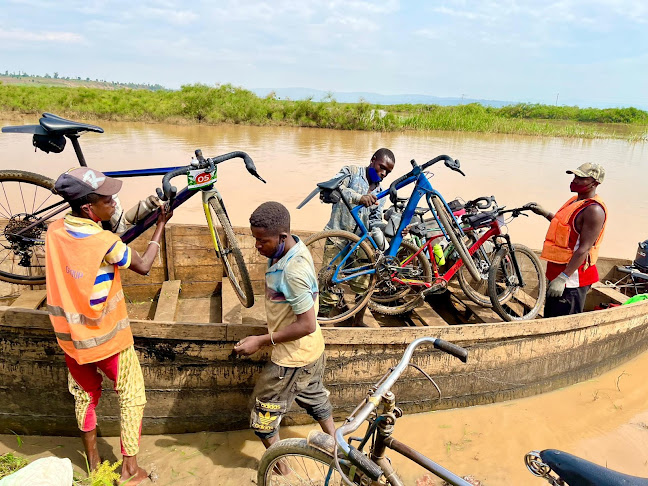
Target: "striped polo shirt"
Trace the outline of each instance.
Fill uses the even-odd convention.
[[[120,239],[110,247],[103,259],[103,263],[99,269],[90,298],[90,305],[92,309],[100,311],[103,309],[114,279],[115,271],[115,266],[124,269],[129,267],[131,263],[131,249],[124,243]],[[64,217],[64,228],[71,236],[80,239],[105,231],[100,225],[87,218],[81,218],[73,216],[71,212]]]

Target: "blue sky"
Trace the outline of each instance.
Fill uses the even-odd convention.
[[[66,75],[130,82],[158,83],[173,89],[188,83],[230,83],[248,88],[304,87],[334,91],[360,91],[387,94],[413,93],[440,96],[552,103],[585,105],[594,104],[648,106],[648,4],[647,0],[461,1],[270,0],[266,1],[86,0],[0,0],[0,70]]]

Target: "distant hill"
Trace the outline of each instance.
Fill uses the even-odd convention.
[[[446,97],[439,97],[427,95],[411,94],[386,95],[368,92],[328,92],[320,90],[305,88],[253,88],[249,90],[263,98],[273,91],[278,99],[285,99],[298,100],[311,98],[315,101],[324,101],[330,94],[337,102],[348,103],[357,103],[362,99],[371,104],[391,105],[398,104],[434,104],[442,106],[447,106],[474,103],[479,103],[485,106],[500,107],[516,103],[512,101],[490,100],[468,98]]]
[[[58,77],[58,73],[54,76],[44,75],[46,76],[6,73],[0,73],[0,82],[4,84],[35,86],[83,87],[106,89],[144,89],[154,91],[166,89],[162,86],[157,84],[124,83],[95,79],[76,77]]]
[[[391,105],[398,104],[433,104],[443,106],[450,106],[474,103],[497,108],[520,103],[541,104],[546,104],[546,101],[530,100],[493,100],[453,97],[440,97],[417,94],[408,94],[386,95],[368,92],[329,92],[315,89],[296,87],[294,88],[253,88],[249,90],[253,92],[258,96],[264,97],[273,91],[279,99],[301,100],[311,98],[315,101],[324,101],[330,94],[337,102],[348,103],[357,103],[362,99],[371,104]],[[644,110],[648,110],[648,105],[640,103],[628,104],[608,102],[594,102],[578,99],[566,100],[561,106],[573,106],[599,108],[612,108],[633,107]]]

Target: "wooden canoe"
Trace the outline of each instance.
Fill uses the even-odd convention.
[[[648,302],[573,316],[511,323],[498,322],[484,313],[471,319],[470,324],[449,325],[434,315],[419,310],[417,316],[381,326],[368,315],[372,328],[323,328],[327,351],[326,386],[330,391],[336,420],[344,417],[363,399],[368,388],[398,361],[407,344],[419,336],[437,336],[469,349],[470,355],[467,365],[434,349],[422,349],[415,354],[413,362],[435,378],[443,394],[439,397],[434,387],[414,369],[409,370],[394,387],[398,405],[407,413],[491,403],[545,392],[597,376],[644,351],[648,346]],[[207,228],[198,226],[168,225],[160,258],[147,278],[127,272],[125,284],[136,348],[144,373],[147,395],[143,432],[149,434],[219,431],[248,427],[247,403],[257,375],[268,358],[267,351],[242,360],[231,353],[235,342],[248,335],[265,333],[262,296],[257,296],[257,304],[252,309],[240,309],[211,248]],[[0,306],[0,433],[77,435],[73,400],[67,389],[67,372],[43,305],[44,290],[3,283],[0,288],[4,306]],[[118,435],[119,417],[117,400],[108,380],[98,409],[100,434]],[[256,253],[248,228],[236,228],[257,293],[262,294],[265,260]],[[624,300],[624,296],[606,287],[591,291],[588,304]],[[615,278],[616,265],[630,262],[604,258],[598,263],[603,280]],[[286,424],[305,423],[310,419],[295,407],[285,419]],[[140,250],[149,239],[146,234],[133,245]]]

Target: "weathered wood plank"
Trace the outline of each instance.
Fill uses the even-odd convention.
[[[221,303],[223,322],[230,324],[242,324],[242,306],[229,280],[226,276],[223,275],[221,291]]]
[[[426,302],[412,310],[411,318],[415,325],[420,326],[444,326],[448,323]]]
[[[165,250],[166,260],[167,280],[175,280],[175,263],[173,247],[173,235],[174,227],[171,225],[165,225],[164,232]]]
[[[591,289],[596,292],[606,297],[612,301],[612,302],[621,304],[628,300],[628,296],[613,288],[605,286],[602,282],[597,282],[592,285]]]
[[[41,290],[23,290],[19,297],[11,304],[11,307],[17,308],[36,309],[41,305],[46,298],[47,294],[45,289]]]
[[[491,323],[502,322],[502,318],[491,308],[484,307],[479,305],[472,302],[464,301],[464,303],[473,313],[480,322],[485,323]]]
[[[170,280],[163,283],[160,292],[154,317],[154,320],[159,321],[175,321],[178,307],[178,303],[181,286],[181,280]]]

